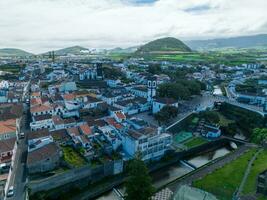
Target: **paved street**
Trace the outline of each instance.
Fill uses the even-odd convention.
[[[23,103],[23,114],[22,118],[20,122],[20,128],[19,133],[25,133],[25,137],[22,139],[17,139],[17,147],[16,154],[12,156],[14,156],[14,163],[13,163],[11,175],[8,188],[12,186],[14,187],[14,196],[12,197],[7,198],[7,197],[4,199],[11,200],[21,200],[25,199],[25,187],[27,178],[26,171],[27,149],[27,134],[30,128],[29,129],[30,119],[30,114],[29,107],[30,106],[25,103]],[[22,98],[24,102],[28,95],[29,92],[30,80],[25,87]]]
[[[21,122],[21,132],[25,132],[25,138],[21,139],[18,140],[17,146],[17,150],[15,156],[12,172],[10,182],[8,187],[13,186],[14,188],[14,196],[6,199],[11,200],[20,200],[25,199],[25,195],[26,175],[26,168],[27,150],[26,139],[27,135],[26,135],[29,130],[29,109],[27,105],[25,103],[24,108],[25,113],[23,116]]]

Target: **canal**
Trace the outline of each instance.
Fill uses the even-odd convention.
[[[192,171],[193,171],[192,167],[188,166],[179,162],[172,165],[151,173],[152,178],[154,187],[158,188],[162,187],[171,182],[183,176]],[[230,153],[230,152],[234,150],[229,146],[231,145],[228,145],[221,147],[212,151],[208,151],[204,153],[201,153],[195,156],[189,157],[184,159],[184,161],[189,163],[189,164],[198,168],[211,162]],[[119,200],[119,198],[114,191],[110,191],[105,194],[104,193],[101,197],[95,198],[98,200]],[[124,194],[125,191],[122,185],[119,187],[115,189],[117,190],[123,194]]]

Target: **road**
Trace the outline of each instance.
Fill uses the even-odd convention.
[[[9,189],[12,185],[14,188],[14,196],[12,197],[5,197],[6,200],[21,200],[25,199],[25,195],[26,195],[25,189],[27,178],[26,170],[27,150],[27,134],[30,130],[29,126],[30,122],[30,114],[29,107],[30,106],[25,103],[23,103],[23,115],[20,122],[20,128],[19,132],[21,133],[21,132],[25,133],[25,137],[22,139],[17,139],[17,148],[16,153],[12,156],[14,156],[14,160],[13,164],[11,168],[11,174],[8,187]],[[30,81],[26,84],[23,94],[22,99],[24,102],[27,96],[28,96]]]

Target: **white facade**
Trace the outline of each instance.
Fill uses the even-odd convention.
[[[160,111],[163,107],[167,105],[176,107],[177,109],[178,107],[178,102],[176,102],[172,104],[168,104],[160,102],[154,101],[153,102],[152,110],[153,114],[154,114]]]
[[[126,135],[123,139],[123,143],[122,141],[124,151],[133,158],[135,156],[137,152],[141,152],[142,160],[146,161],[159,159],[165,154],[166,150],[168,150],[172,141],[172,137],[170,134],[164,133],[160,133],[151,136],[143,135],[137,139],[138,138],[134,138],[129,135]]]

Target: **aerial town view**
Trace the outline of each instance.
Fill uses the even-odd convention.
[[[267,200],[267,0],[0,0],[0,200],[207,200]]]

